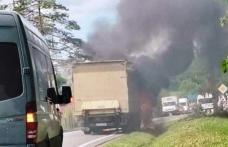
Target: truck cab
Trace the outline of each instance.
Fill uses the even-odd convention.
[[[100,100],[96,101],[91,101],[83,102],[82,107],[84,122],[84,130],[85,134],[87,134],[91,132],[98,132],[102,130],[110,130],[110,128],[119,128],[120,126],[120,105],[118,101],[116,100]]]
[[[188,113],[189,111],[189,109],[188,98],[179,98],[178,101],[179,108],[182,114],[183,113]]]
[[[211,93],[207,93],[204,95],[198,95],[197,98],[197,104],[201,109],[201,110],[207,114],[213,114],[214,112],[214,104],[213,99],[214,101],[213,95]]]
[[[168,115],[173,114],[179,114],[178,103],[178,98],[175,96],[171,96],[167,97],[162,97],[161,99],[162,107],[162,111],[163,115],[167,115],[168,113]]]

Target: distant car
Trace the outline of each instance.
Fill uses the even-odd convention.
[[[71,92],[70,87],[63,87],[62,95],[59,96],[56,84],[56,80],[53,67],[47,46],[43,38],[38,31],[31,26],[19,15],[17,13],[0,11],[0,68],[1,66],[0,75],[0,146],[9,147],[61,147],[63,139],[63,131],[60,120],[60,114],[58,110],[59,104],[65,104],[70,102]]]

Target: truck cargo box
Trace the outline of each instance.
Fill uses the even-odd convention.
[[[74,66],[73,71],[73,90],[75,101],[75,116],[77,117],[81,116],[83,119],[83,115],[87,112],[87,114],[105,114],[110,113],[114,110],[116,114],[116,112],[120,113],[123,118],[127,119],[132,117],[139,118],[139,113],[140,109],[139,102],[139,97],[137,91],[137,85],[134,81],[134,77],[131,76],[133,71],[129,67],[127,61],[103,61],[101,62],[97,62],[79,63]]]

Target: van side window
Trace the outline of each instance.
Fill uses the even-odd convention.
[[[48,81],[48,69],[45,55],[42,53],[37,49],[33,47],[33,55],[35,63],[36,68],[36,72],[38,85],[38,89],[37,89],[41,100],[45,100],[45,99],[47,92],[48,86],[49,88]]]
[[[1,41],[0,46],[0,68],[1,66],[0,73],[0,101],[15,97],[16,97],[22,94],[23,89],[22,82],[22,76],[21,71],[19,54],[18,49],[16,44],[12,43],[2,43]]]
[[[48,72],[48,77],[49,81],[48,79],[49,85],[49,87],[56,88],[54,74],[54,72],[51,59],[49,58],[47,58]]]

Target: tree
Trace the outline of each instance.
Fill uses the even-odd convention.
[[[1,4],[1,0],[0,1],[0,10],[4,10],[9,6],[5,4]]]
[[[222,27],[226,26],[228,22],[228,15],[227,14],[225,15],[219,19],[219,22],[221,26]],[[228,0],[223,0],[225,4],[228,4]]]
[[[207,81],[208,75],[208,66],[206,61],[207,60],[201,57],[196,57],[193,61],[189,68],[183,73],[177,76],[171,81],[170,88],[174,91],[182,91],[180,92],[187,95],[190,94],[194,94],[198,92],[199,90],[200,89],[205,86],[205,81]]]
[[[72,58],[73,58],[77,57],[79,53],[80,55],[79,48],[81,43],[80,39],[74,37],[72,31],[79,30],[80,28],[76,21],[72,20],[69,19],[68,10],[66,7],[59,3],[55,0],[13,0],[13,10],[16,11],[33,23],[46,38],[49,45],[53,54],[58,56],[60,54],[64,52],[64,54]]]
[[[223,73],[227,73],[228,71],[228,58],[227,58],[223,60],[221,64],[221,70]]]
[[[65,84],[66,84],[66,79],[65,79],[59,74],[57,74],[56,77],[57,85],[58,89]]]
[[[210,64],[209,60],[211,60],[211,59],[202,54],[196,52],[195,54],[195,58],[189,68],[183,73],[171,79],[171,82],[168,90],[171,91],[179,91],[183,94],[181,95],[195,95],[199,93],[203,94],[206,92],[212,92],[215,97],[218,92],[217,87],[219,83],[223,83],[227,85],[228,85],[228,74],[222,74],[221,71],[225,72],[225,71],[228,72],[228,59],[226,59],[221,63],[223,67],[220,71],[219,67],[213,67],[208,64]],[[228,14],[223,17],[219,19],[219,22],[222,27],[225,27],[228,23]],[[228,0],[224,0],[227,4],[228,4]]]
[[[228,58],[224,59],[223,60],[221,63],[221,73],[222,71],[220,82],[224,83],[224,84],[228,85],[228,73],[227,75],[228,69]],[[220,23],[221,27],[223,27],[227,26],[228,22],[228,14],[227,14],[221,18],[220,19]],[[228,0],[224,0],[225,3],[228,4]]]
[[[228,74],[222,74],[221,79],[221,83],[224,83],[227,87],[228,85]]]

